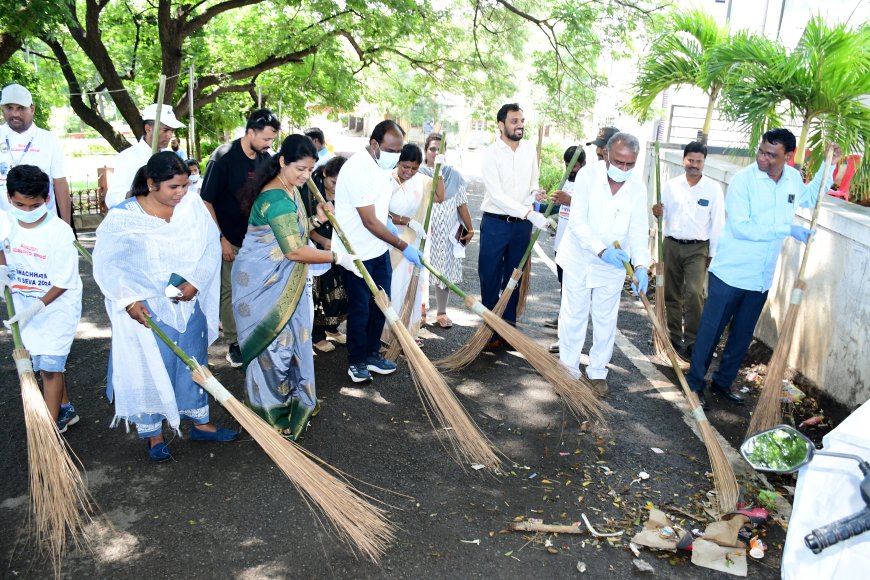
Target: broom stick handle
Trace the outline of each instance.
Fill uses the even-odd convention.
[[[15,349],[23,349],[24,347],[21,337],[19,324],[16,322],[11,325],[11,330]],[[10,288],[8,286],[4,288],[4,297],[6,302],[8,315],[10,319],[15,316],[15,310],[13,302],[12,295]]]
[[[656,315],[653,307],[644,293],[638,291],[638,296],[643,305],[646,310],[655,331],[661,342],[665,344],[667,354],[672,366],[692,408],[693,413],[699,413],[703,416],[703,411],[700,407],[700,402],[689,386],[681,369],[678,361],[677,356],[665,330],[662,326]],[[634,275],[634,270],[630,263],[626,261],[623,264],[629,277],[637,284],[637,280]],[[620,250],[620,245],[618,241],[614,241],[614,247]],[[707,420],[704,415],[703,420]]]
[[[655,180],[656,202],[659,206],[662,202],[661,193],[660,158],[660,143],[656,139],[654,148],[655,168]],[[663,216],[657,217],[657,244],[658,262],[663,263]],[[659,282],[658,277],[661,273],[661,268],[656,267],[657,281],[657,285]]]
[[[818,195],[811,220],[810,230],[815,231],[820,211],[821,203],[824,196],[825,185],[828,172],[832,164],[833,156],[833,145],[829,144],[826,149],[824,165],[823,166]],[[809,254],[815,235],[810,234],[805,244],[804,251],[798,275],[798,281],[804,280],[805,272],[807,267]]]
[[[554,192],[562,189],[570,176],[570,172],[576,164],[583,150],[581,146],[577,145],[574,153],[569,163],[563,173],[563,175],[557,187],[552,192],[547,206],[544,213],[545,217],[550,217],[552,213],[555,204],[552,195]],[[532,235],[531,239],[522,258],[514,270],[521,271],[529,258],[535,244],[541,234],[542,230],[535,228],[535,230]]]
[[[198,370],[199,366],[195,360],[188,355],[163,332],[150,316],[146,316],[145,319],[147,324],[157,337],[158,337],[193,371]]]
[[[326,208],[327,202],[318,188],[310,177],[307,183],[309,188],[319,203],[323,205],[323,209],[334,229],[348,252],[352,254],[354,253],[353,249],[333,213]],[[363,263],[360,259],[356,259],[354,263],[360,271],[365,282],[372,294],[376,296],[378,293],[378,289]]]
[[[158,94],[156,104],[157,105],[152,135],[152,142],[151,147],[153,156],[154,155],[159,152],[159,143],[158,136],[160,131],[160,127],[163,103],[165,92],[165,87],[167,79],[166,75],[161,74],[159,78],[158,89]]]
[[[80,254],[88,263],[92,265],[93,261],[92,255],[79,241],[74,241],[73,244]]]
[[[435,196],[437,189],[438,180],[441,172],[441,162],[435,164],[433,172],[432,184],[426,213],[423,225],[424,232],[428,233]],[[446,148],[446,134],[443,134],[439,147],[438,155],[444,155]],[[426,241],[425,236],[420,240],[419,251],[422,253],[424,249]]]
[[[424,267],[451,290],[464,300],[467,298],[467,294],[452,282],[443,274],[434,268],[426,259],[421,257],[421,261]]]

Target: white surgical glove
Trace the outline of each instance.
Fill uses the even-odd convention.
[[[427,236],[423,225],[413,219],[409,221],[408,228],[415,232],[418,240],[426,239]]]
[[[531,211],[527,218],[533,225],[535,227],[543,231],[551,231],[555,229],[556,225],[552,219],[548,218],[539,212]]]
[[[437,154],[435,158],[435,165],[443,165],[445,162],[445,155],[443,154]]]
[[[8,265],[0,265],[0,295],[4,292],[5,288],[10,286],[11,282],[11,278],[9,272]]]
[[[361,278],[363,277],[361,273],[354,262],[359,259],[356,255],[343,253],[335,251],[335,263],[348,270]]]
[[[20,328],[22,328],[35,316],[45,308],[45,304],[40,300],[36,300],[31,305],[15,314],[11,319],[2,321],[4,325],[7,329],[11,329],[14,323],[18,323]]]

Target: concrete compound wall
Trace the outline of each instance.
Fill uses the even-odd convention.
[[[788,362],[830,396],[851,409],[870,399],[870,277],[870,209],[826,195],[820,210],[817,232],[811,250],[805,278],[807,287],[801,304]],[[803,254],[803,245],[788,237],[783,246],[768,300],[755,331],[756,338],[773,348],[784,320],[792,290]],[[727,183],[742,166],[710,157],[706,164],[705,175],[720,182],[727,197]],[[682,154],[680,150],[662,149],[661,156],[662,184],[670,177],[682,174]],[[808,228],[812,217],[812,209],[799,209],[796,222]],[[655,197],[652,174],[647,176],[651,205]],[[651,220],[651,232],[655,231],[655,221]],[[647,154],[652,159],[651,147]]]

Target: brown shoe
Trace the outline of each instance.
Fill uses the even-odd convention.
[[[453,324],[452,320],[448,317],[446,313],[444,314],[438,314],[436,321],[441,328],[446,329],[452,328]]]
[[[606,397],[609,391],[609,387],[606,379],[591,379],[591,383],[592,387],[595,392],[599,397]]]

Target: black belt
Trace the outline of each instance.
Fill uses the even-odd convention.
[[[666,236],[667,239],[679,244],[684,245],[696,244],[701,243],[705,243],[709,240],[687,240],[677,239],[670,236]]]
[[[498,214],[489,212],[484,212],[484,216],[488,216],[497,219],[508,222],[516,222],[525,221],[524,218],[515,217],[502,214]]]

